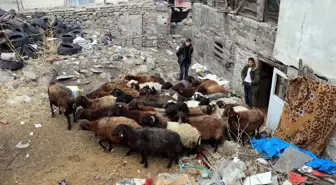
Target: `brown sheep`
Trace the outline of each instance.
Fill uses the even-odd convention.
[[[112,96],[107,96],[96,99],[93,100],[88,98],[84,96],[79,96],[75,99],[75,103],[73,104],[73,108],[75,109],[80,106],[81,106],[85,109],[96,109],[98,108],[111,106],[115,104],[116,102],[116,98]]]
[[[133,128],[141,128],[141,126],[136,122],[134,120],[123,117],[105,117],[98,120],[92,121],[90,122],[86,120],[81,123],[80,125],[80,129],[83,130],[89,130],[93,132],[102,138],[99,142],[99,143],[105,151],[106,151],[110,152],[112,148],[112,142],[116,143],[120,143],[122,141],[120,137],[118,136],[112,136],[112,133],[117,126],[121,124],[124,124],[129,126]],[[108,142],[109,144],[108,148],[106,148],[103,144],[103,142]]]
[[[163,108],[164,105],[169,101],[175,100],[174,99],[174,98],[168,95],[164,95],[164,94],[162,95],[148,95],[137,97],[136,99],[140,101],[145,105],[147,106],[151,106],[157,108]]]
[[[49,83],[48,88],[48,93],[50,105],[51,115],[54,116],[53,105],[59,107],[59,112],[60,114],[64,114],[67,120],[68,128],[69,131],[71,128],[70,114],[73,114],[74,118],[74,122],[76,122],[75,111],[73,107],[73,103],[75,102],[75,97],[70,89],[62,85],[57,83],[53,80],[52,79]]]
[[[85,119],[91,121],[95,120],[108,116],[108,114],[110,107],[100,107],[102,108],[92,109],[88,109],[78,108],[75,115],[77,120],[81,119]]]
[[[259,109],[255,108],[249,109],[251,110],[236,112],[234,109],[234,107],[231,107],[228,113],[228,123],[229,133],[227,134],[231,135],[231,133],[235,134],[236,139],[240,135],[242,135],[242,143],[244,146],[244,136],[248,136],[248,134],[252,132],[254,133],[253,135],[257,134],[255,132],[259,135],[259,130],[261,126],[265,121],[265,114]]]
[[[186,88],[182,87],[182,85],[180,85],[179,87],[178,85],[175,89],[173,86],[173,90],[177,91],[178,93],[179,94],[184,97],[187,98],[191,98],[195,93],[198,87],[190,87]]]
[[[150,115],[156,114],[156,112],[150,111],[131,110],[128,110],[128,106],[125,106],[127,105],[117,103],[117,104],[109,108],[108,116],[120,116],[129,118],[134,120],[140,123],[142,118],[147,116]]]
[[[155,111],[157,110],[153,107],[149,106],[144,106],[142,102],[136,99],[133,99],[128,105],[128,109],[131,110],[135,110],[150,111]]]
[[[133,80],[138,81],[139,85],[140,84],[148,82],[156,82],[162,84],[166,83],[165,82],[162,78],[157,76],[151,75],[141,75],[135,76],[131,75],[127,75],[126,77],[125,75],[125,80],[129,80],[127,81]]]
[[[139,121],[140,125],[149,127],[166,128],[167,128],[167,125],[168,121],[172,121],[166,116],[165,116],[157,114],[149,114],[149,115],[142,117],[141,121],[140,122]]]
[[[116,82],[109,82],[102,85],[97,89],[90,93],[85,96],[90,99],[95,99],[106,96],[110,95],[110,92],[116,88],[123,88],[127,87],[126,84],[128,82],[124,81],[120,81]]]
[[[197,92],[199,92],[206,95],[208,94],[223,93],[228,93],[228,90],[222,86],[214,84],[214,85],[209,86],[207,87],[202,85],[201,84],[197,90]]]
[[[221,142],[223,138],[224,133],[227,131],[225,122],[221,119],[218,119],[212,116],[208,115],[203,115],[201,116],[191,116],[186,119],[188,120],[182,120],[182,122],[186,121],[191,125],[201,132],[201,136],[202,140],[206,140],[213,139],[214,141],[213,145],[215,153],[217,151],[218,147],[218,146]]]

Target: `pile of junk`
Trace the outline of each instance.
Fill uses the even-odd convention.
[[[30,58],[35,59],[54,48],[55,52],[62,55],[71,55],[80,52],[83,48],[78,44],[72,42],[77,37],[83,37],[83,31],[79,25],[68,26],[55,17],[51,16],[44,12],[35,12],[29,16],[27,16],[17,13],[13,10],[7,11],[0,9],[0,69],[18,70],[24,67],[24,61]]]

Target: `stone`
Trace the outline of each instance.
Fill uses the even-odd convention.
[[[135,63],[136,65],[140,65],[144,64],[144,60],[140,58],[139,59],[135,59]]]
[[[31,71],[29,71],[25,70],[27,71],[23,71],[23,73],[25,77],[30,79],[33,80],[37,80],[37,77],[35,73]]]
[[[133,60],[125,60],[123,63],[123,68],[126,69],[130,69],[136,66],[135,61]]]
[[[146,60],[147,65],[148,69],[152,70],[153,69],[155,68],[155,58],[149,57],[147,57]]]
[[[148,73],[148,69],[147,65],[141,65],[136,69],[138,73]]]
[[[57,76],[56,79],[57,80],[67,80],[75,77],[73,76],[75,75],[59,75],[61,76]]]
[[[93,68],[90,69],[93,73],[98,74],[102,73],[103,71]]]
[[[11,81],[12,81],[16,78],[13,76],[7,75],[4,71],[3,73],[0,69],[0,82],[5,83]]]
[[[300,168],[306,163],[312,160],[313,158],[306,154],[292,147],[288,147],[284,152],[280,158],[277,162],[274,167],[275,170],[282,173],[286,173],[289,171]]]

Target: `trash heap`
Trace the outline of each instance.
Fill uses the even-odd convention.
[[[64,55],[71,55],[79,52],[82,50],[82,46],[90,47],[92,41],[90,41],[83,39],[83,32],[80,26],[68,26],[56,18],[48,15],[44,12],[36,12],[29,17],[18,14],[13,10],[8,12],[0,9],[0,69],[18,70],[24,67],[24,61],[30,58],[35,59],[41,55],[49,52],[53,50],[59,54]]]

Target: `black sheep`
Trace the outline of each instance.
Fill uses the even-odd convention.
[[[140,151],[142,157],[141,164],[143,164],[146,169],[148,166],[147,155],[155,155],[166,154],[169,158],[169,162],[167,168],[171,167],[174,160],[177,164],[178,162],[179,155],[182,151],[182,145],[180,137],[177,133],[166,129],[156,128],[140,128],[134,129],[127,125],[121,124],[116,127],[111,135],[118,136],[125,138],[128,142],[130,149],[126,155],[130,155],[133,150],[137,150]]]
[[[194,96],[194,98],[195,100],[200,102],[199,105],[199,106],[204,105],[208,105],[210,103],[210,99],[208,97],[204,96],[200,95],[202,94],[196,93]]]
[[[133,97],[130,95],[123,92],[123,91],[119,89],[115,89],[109,94],[115,97],[117,97],[116,102],[118,102],[127,103],[127,104],[133,100]]]

